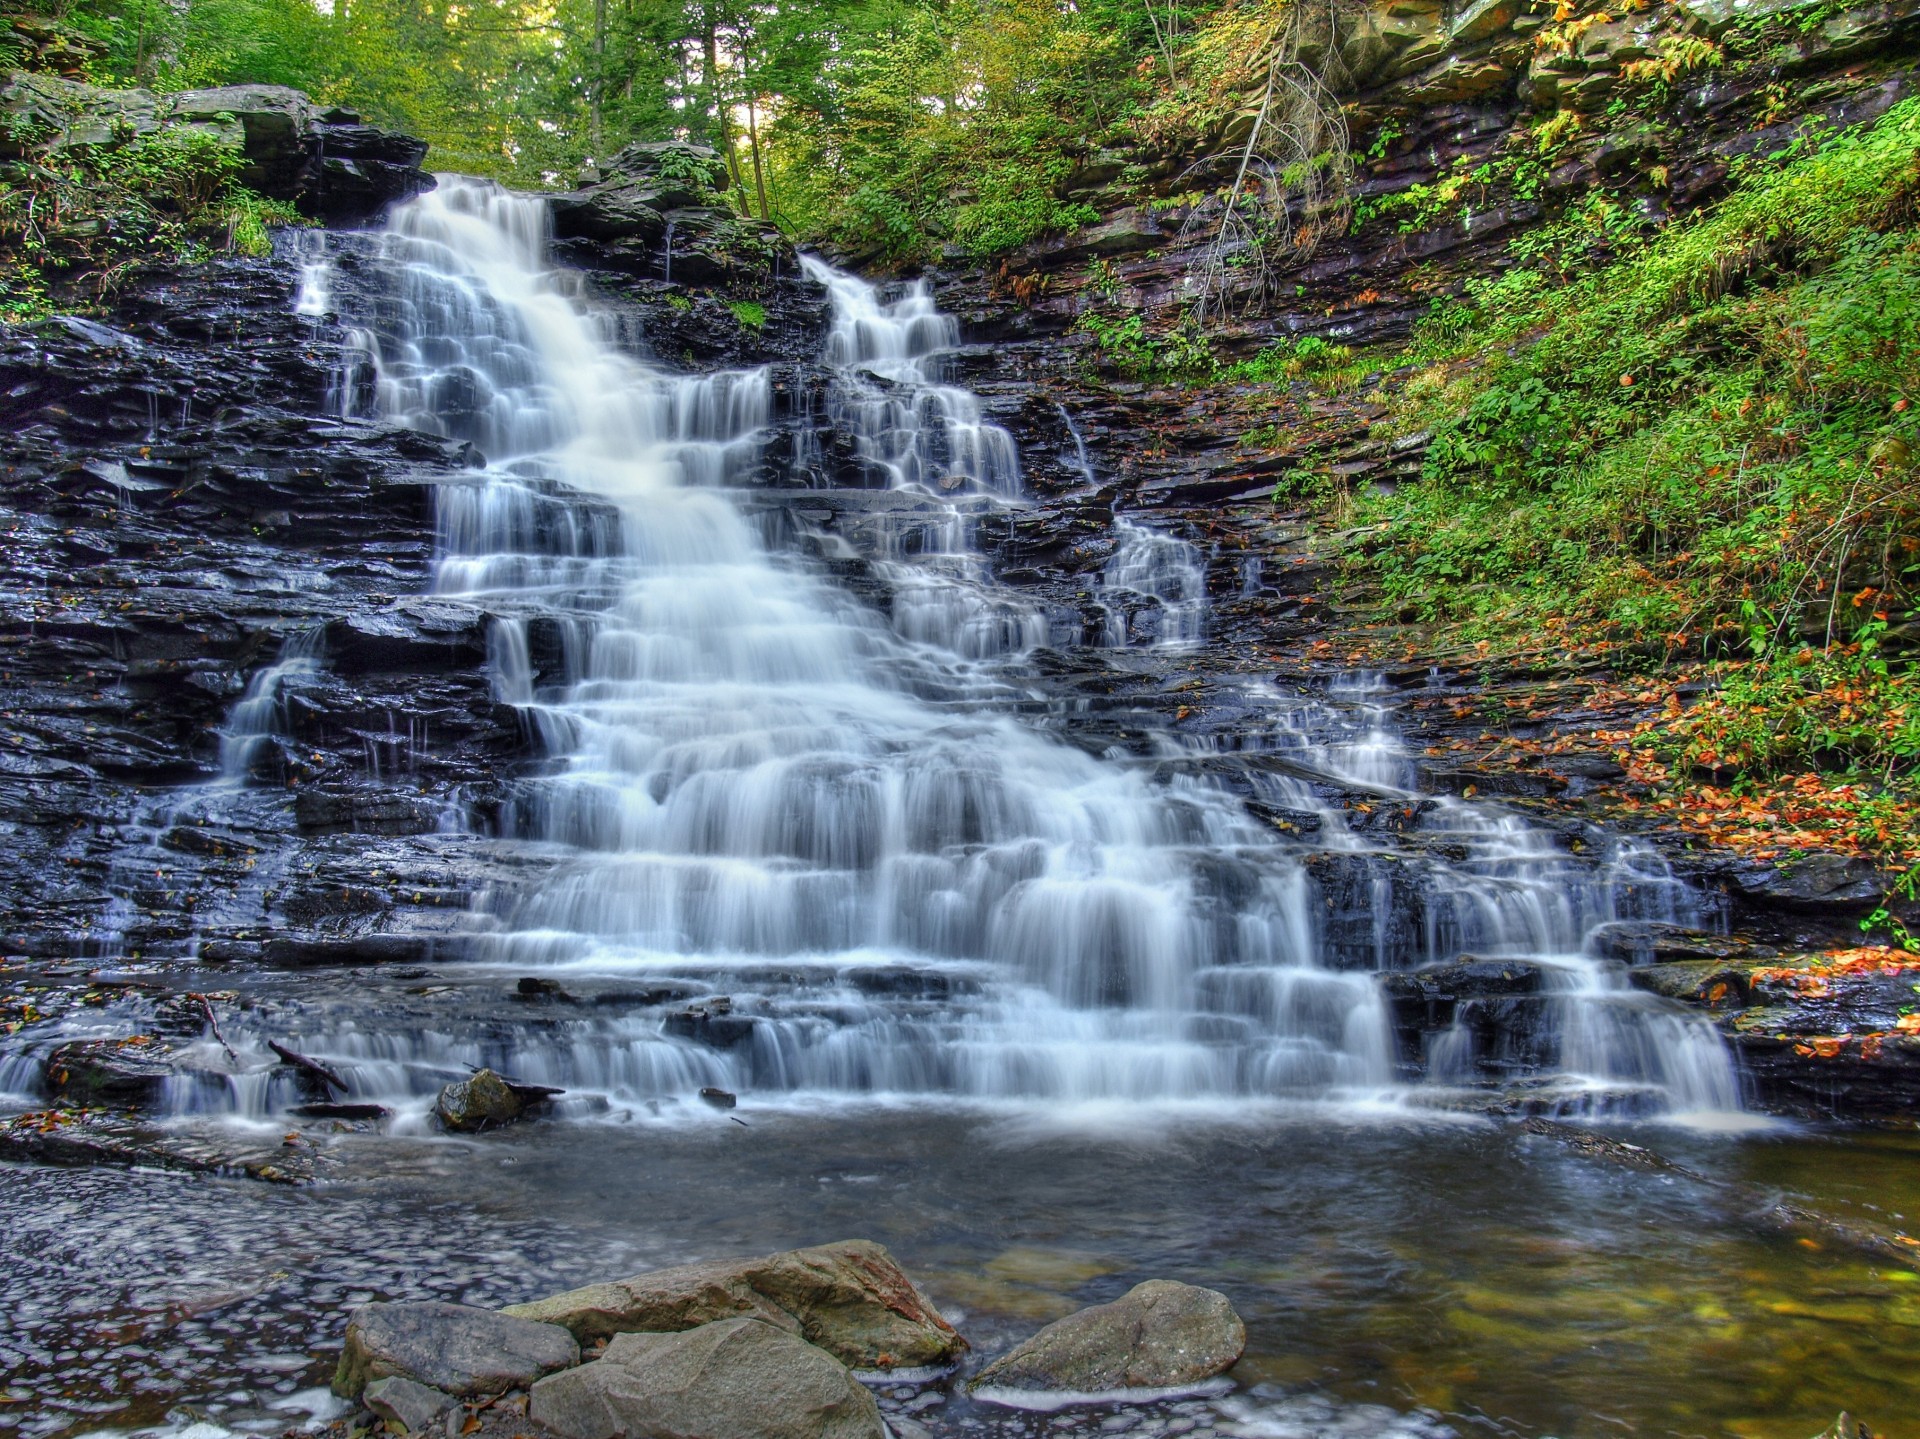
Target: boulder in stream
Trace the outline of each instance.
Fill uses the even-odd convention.
[[[528,1417],[564,1439],[604,1439],[643,1434],[653,1439],[887,1439],[876,1400],[840,1361],[790,1333],[758,1319],[737,1317],[674,1333],[624,1333],[613,1337],[602,1359],[537,1382],[530,1391]]]
[[[1217,1291],[1173,1281],[1153,1280],[1140,1284],[1116,1301],[1084,1309],[1053,1323],[985,1368],[972,1382],[972,1388],[1095,1393],[1131,1389],[1174,1389],[1198,1383],[1223,1373],[1239,1359],[1245,1347],[1245,1327],[1227,1298]]]
[[[799,1336],[846,1364],[862,1369],[920,1366],[950,1362],[966,1349],[966,1343],[878,1243],[852,1240],[746,1260],[704,1262],[593,1285],[505,1310],[508,1315],[562,1326],[583,1342],[622,1333],[683,1331],[725,1319],[749,1316]]]
[[[43,1071],[49,1088],[56,1094],[88,1104],[146,1104],[156,1099],[174,1069],[144,1035],[125,1039],[82,1040],[65,1043],[45,1056]]]
[[[445,1128],[458,1132],[474,1132],[511,1123],[521,1116],[523,1105],[506,1080],[490,1069],[481,1069],[468,1080],[451,1083],[442,1088],[435,1105],[435,1114]]]
[[[349,1318],[344,1349],[332,1383],[335,1392],[346,1398],[358,1397],[372,1381],[398,1376],[452,1395],[499,1394],[579,1363],[579,1347],[563,1328],[512,1317],[496,1311],[442,1302],[371,1303],[357,1308]]]

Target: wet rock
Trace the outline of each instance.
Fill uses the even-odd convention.
[[[482,1069],[467,1080],[447,1084],[440,1092],[435,1105],[435,1115],[445,1128],[458,1132],[476,1132],[509,1124],[522,1117],[523,1104],[507,1081],[490,1069]]]
[[[1779,865],[1755,864],[1738,867],[1731,875],[1733,887],[1747,900],[1790,908],[1865,907],[1878,902],[1892,887],[1889,878],[1870,859],[1830,853],[1813,853]]]
[[[1756,953],[1756,946],[1744,937],[1709,933],[1679,925],[1649,921],[1615,921],[1596,927],[1587,937],[1588,950],[1597,956],[1637,964],[1719,960],[1746,957]]]
[[[589,243],[579,258],[588,264],[692,285],[769,279],[777,260],[784,259],[789,272],[797,268],[790,246],[774,231],[734,212],[723,196],[728,177],[724,160],[709,148],[679,141],[629,144],[593,174],[581,189],[549,198],[556,241]]]
[[[720,1049],[731,1049],[752,1038],[756,1021],[751,1017],[731,1014],[729,1002],[722,1000],[689,1007],[685,1010],[668,1015],[663,1022],[663,1033]]]
[[[48,1087],[56,1093],[87,1103],[114,1104],[141,1104],[153,1101],[174,1071],[173,1065],[149,1047],[143,1036],[130,1039],[76,1041],[64,1044],[47,1055],[42,1070]]]
[[[1245,1347],[1245,1328],[1226,1296],[1212,1290],[1171,1281],[1153,1280],[1139,1285],[1114,1302],[1085,1309],[1055,1322],[984,1369],[971,1383],[976,1390],[996,1388],[1093,1393],[1125,1389],[1182,1387],[1222,1374],[1238,1360]]]
[[[1864,1423],[1854,1419],[1849,1412],[1843,1410],[1831,1424],[1813,1439],[1878,1439],[1875,1433]]]
[[[454,1395],[498,1394],[579,1363],[579,1350],[572,1336],[557,1326],[517,1318],[495,1311],[442,1302],[366,1304],[349,1316],[344,1349],[333,1380],[333,1390],[345,1398],[358,1397],[371,1382],[396,1376]]]
[[[712,1107],[723,1110],[731,1110],[737,1106],[737,1096],[731,1092],[715,1087],[704,1087],[699,1092],[699,1098]]]
[[[419,1432],[454,1406],[457,1401],[442,1390],[424,1385],[403,1376],[396,1375],[368,1382],[361,1396],[367,1408],[380,1417],[395,1424],[408,1433]]]
[[[653,1439],[887,1439],[874,1396],[837,1359],[789,1333],[757,1319],[739,1317],[669,1334],[624,1333],[614,1337],[601,1359],[534,1384],[529,1397],[529,1419],[566,1439],[605,1439],[644,1434]]]
[[[121,1113],[59,1109],[26,1112],[0,1123],[0,1160],[78,1167],[105,1165],[207,1175],[239,1175],[273,1184],[300,1186],[326,1176],[334,1167],[327,1156],[312,1146],[289,1147],[277,1140],[267,1144],[251,1142],[225,1125],[198,1131],[140,1122]]]
[[[865,1240],[851,1240],[747,1260],[709,1261],[594,1285],[507,1309],[509,1315],[563,1326],[584,1342],[625,1332],[673,1332],[737,1316],[753,1317],[797,1334],[847,1364],[860,1369],[941,1364],[963,1353],[967,1345],[881,1246]]]

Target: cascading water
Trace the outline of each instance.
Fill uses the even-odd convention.
[[[957,323],[938,311],[924,282],[915,282],[889,302],[876,287],[808,257],[802,261],[807,275],[827,288],[834,313],[825,354],[838,373],[829,401],[829,421],[854,435],[859,458],[876,484],[917,497],[911,509],[893,509],[878,527],[881,538],[879,568],[891,591],[893,627],[900,636],[974,659],[1016,654],[1049,641],[1051,627],[1042,611],[997,585],[970,538],[976,515],[1019,497],[1021,472],[1013,439],[1006,430],[985,420],[978,397],[943,380],[943,367],[959,342]]]
[[[1101,643],[1122,648],[1138,634],[1166,646],[1191,647],[1202,641],[1207,607],[1205,563],[1195,545],[1117,515],[1114,521],[1115,551],[1102,576],[1100,600],[1106,619]]]
[[[880,497],[890,617],[860,604],[800,558],[768,549],[740,487],[761,462],[772,391],[764,370],[672,375],[625,355],[582,301],[577,279],[545,267],[542,202],[451,177],[396,212],[384,246],[394,291],[369,329],[384,414],[474,444],[485,467],[440,486],[437,589],[492,613],[495,694],[519,710],[552,759],[548,772],[520,783],[501,821],[541,878],[489,892],[471,918],[479,964],[575,985],[643,982],[639,1000],[553,1025],[397,1032],[361,1015],[312,1010],[285,1039],[339,1069],[357,1095],[420,1106],[459,1065],[488,1063],[526,1080],[641,1100],[715,1086],[759,1095],[874,1095],[1018,1101],[1145,1101],[1402,1094],[1389,999],[1375,973],[1475,952],[1531,957],[1552,977],[1540,1044],[1527,1062],[1574,1089],[1639,1089],[1670,1109],[1734,1107],[1733,1074],[1709,1029],[1636,995],[1581,949],[1592,927],[1672,901],[1677,887],[1634,854],[1584,865],[1508,816],[1451,801],[1429,818],[1465,860],[1431,867],[1421,935],[1397,936],[1394,881],[1381,855],[1369,942],[1332,933],[1322,860],[1363,872],[1376,856],[1301,774],[1410,794],[1412,779],[1380,712],[1347,696],[1352,734],[1330,746],[1284,715],[1258,742],[1294,768],[1262,775],[1259,804],[1314,814],[1315,840],[1289,842],[1166,747],[1170,767],[1101,761],[1020,726],[1007,712],[1006,658],[1048,639],[1044,613],[998,585],[968,542],[971,516],[1019,501],[1013,439],[941,373],[958,335],[921,286],[894,298],[809,260],[832,299],[830,421],[851,433]],[[1178,585],[1115,566],[1108,581],[1161,602],[1163,642],[1198,637],[1205,577],[1190,546],[1170,561],[1151,530],[1126,527]],[[1464,1020],[1426,1055],[1441,1078],[1483,1077],[1500,1062]],[[262,1113],[275,1094],[236,1082],[226,1102]]]

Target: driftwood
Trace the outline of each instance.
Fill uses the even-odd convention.
[[[383,1105],[367,1102],[319,1102],[292,1107],[288,1112],[297,1117],[315,1119],[363,1120],[378,1120],[390,1117],[392,1111]]]
[[[1867,1225],[1846,1221],[1771,1196],[1758,1187],[1738,1182],[1719,1180],[1672,1161],[1644,1147],[1609,1138],[1595,1132],[1541,1118],[1529,1118],[1519,1126],[1528,1133],[1555,1140],[1585,1158],[1623,1168],[1676,1175],[1698,1185],[1714,1196],[1727,1218],[1772,1233],[1851,1250],[1875,1259],[1920,1270],[1920,1243]]]
[[[239,1062],[239,1056],[224,1036],[219,1026],[210,1001],[205,995],[195,995],[209,1029],[232,1061]]]
[[[337,1073],[319,1062],[291,1050],[269,1039],[267,1046],[277,1056],[281,1063],[293,1068],[321,1087],[323,1094],[328,1086],[344,1094],[348,1091],[348,1085]]]

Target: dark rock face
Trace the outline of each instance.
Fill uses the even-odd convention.
[[[603,290],[646,305],[645,344],[664,363],[686,367],[764,363],[768,359],[815,360],[828,313],[823,290],[804,278],[793,245],[773,227],[739,215],[726,198],[727,173],[724,160],[709,148],[678,142],[628,145],[601,168],[587,173],[579,190],[548,196],[557,256],[593,274]]]
[[[332,1386],[342,1397],[357,1398],[370,1382],[396,1376],[451,1395],[488,1395],[531,1384],[542,1376],[579,1363],[579,1350],[571,1335],[557,1327],[513,1318],[495,1311],[439,1302],[365,1304],[349,1317],[344,1351]]]
[[[529,749],[514,712],[496,703],[483,668],[487,619],[477,609],[424,600],[433,554],[433,486],[457,480],[463,451],[435,436],[329,417],[329,386],[354,363],[339,328],[291,313],[298,266],[293,258],[153,270],[131,286],[110,327],[92,324],[0,330],[0,491],[10,583],[0,595],[0,693],[13,719],[0,776],[0,811],[14,855],[0,878],[8,952],[39,957],[179,953],[198,930],[203,960],[297,958],[375,942],[425,954],[466,904],[474,878],[451,863],[475,838],[436,832],[452,810],[486,812],[490,796]],[[227,765],[251,787],[206,788],[223,773],[221,730],[249,686],[271,688],[273,723]],[[301,635],[322,659],[275,679],[275,661]],[[175,792],[162,818],[152,797]]]
[[[13,73],[0,86],[0,107],[21,123],[59,133],[52,148],[114,144],[176,125],[207,131],[238,146],[245,160],[240,181],[265,196],[295,202],[303,212],[334,225],[370,220],[392,203],[433,187],[433,178],[420,168],[428,147],[423,141],[366,125],[353,112],[319,109],[303,93],[276,85],[242,85],[158,95],[144,90],[104,90],[47,75]]]

